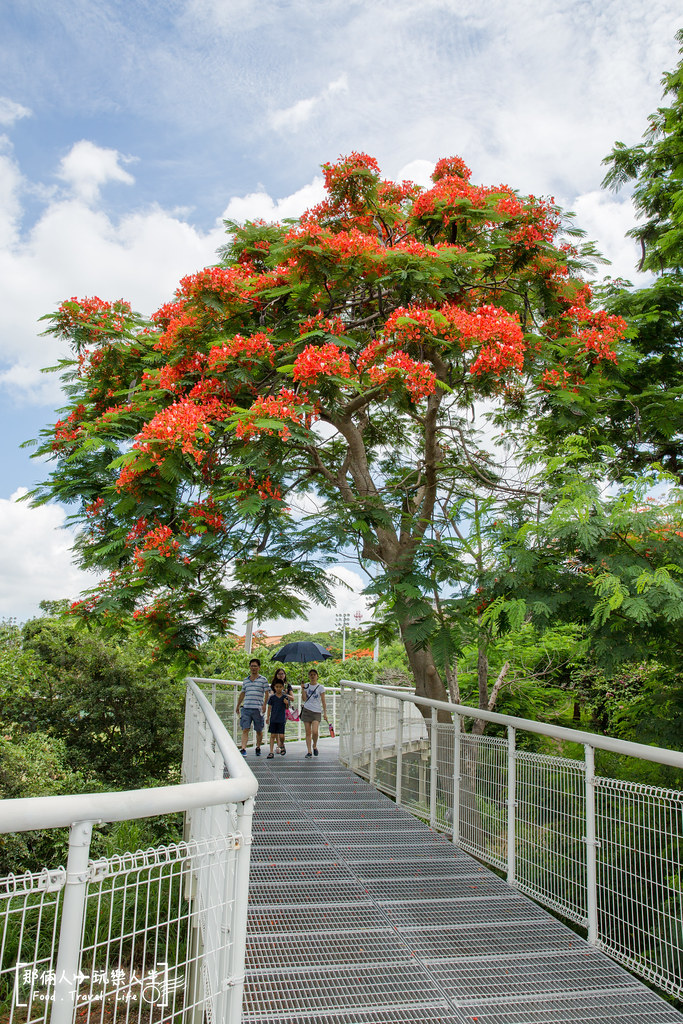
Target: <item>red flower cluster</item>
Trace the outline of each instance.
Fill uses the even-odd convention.
[[[195,533],[209,531],[219,533],[225,531],[225,521],[213,498],[209,496],[205,501],[196,502],[189,509],[190,521],[184,520],[181,525],[182,532],[188,536]]]
[[[90,518],[98,517],[104,508],[105,504],[103,497],[100,497],[91,503],[85,506],[85,513]]]
[[[121,334],[125,331],[127,318],[131,313],[131,305],[122,299],[112,303],[102,300],[98,297],[87,297],[83,299],[72,297],[61,304],[57,312],[57,325],[61,334],[68,335],[79,329],[87,328],[97,338],[102,335]]]
[[[540,242],[552,242],[560,225],[560,219],[552,198],[547,202],[537,199],[534,195],[529,196],[527,204],[523,203],[511,192],[510,195],[500,200],[497,206],[499,212],[508,213],[512,219],[516,219],[520,222],[517,228],[510,234],[510,241],[518,243],[531,250]]]
[[[407,180],[400,182],[387,181],[383,180],[378,184],[378,196],[381,203],[395,207],[399,207],[407,201],[412,201],[419,195],[422,190],[420,186],[411,181]]]
[[[134,493],[137,491],[136,485],[140,479],[147,472],[143,469],[140,469],[134,461],[124,465],[119,472],[119,475],[116,482],[116,489],[120,492],[124,490]],[[153,475],[154,471],[149,475]]]
[[[266,359],[273,366],[275,349],[268,337],[273,333],[270,329],[266,331],[260,331],[249,337],[244,337],[238,334],[221,345],[213,347],[209,352],[208,361],[209,368],[215,372],[230,368],[231,362],[237,362],[243,365],[248,369],[254,369],[256,361]]]
[[[337,336],[341,336],[345,331],[345,325],[341,318],[337,316],[330,318],[325,318],[322,310],[315,314],[305,319],[299,326],[299,334],[303,335],[315,330],[320,331]]]
[[[471,208],[483,208],[491,194],[500,190],[490,187],[472,185],[461,176],[445,176],[438,179],[433,188],[426,191],[419,195],[413,205],[412,214],[416,219],[450,210],[452,214],[458,207],[464,214]],[[445,220],[446,225],[450,218],[447,214]]]
[[[179,547],[179,542],[173,538],[173,531],[168,525],[159,525],[158,526],[144,534],[142,546],[144,550],[156,550],[159,555],[163,557],[171,557]]]
[[[260,479],[256,478],[253,473],[248,472],[246,478],[238,482],[238,489],[246,497],[248,492],[256,492],[262,500],[269,500],[280,501],[282,497],[282,492],[280,487],[271,480],[270,476],[266,476]]]
[[[614,347],[625,334],[627,327],[626,321],[622,317],[609,314],[603,310],[593,311],[582,305],[575,305],[569,309],[562,319],[573,327],[579,350],[594,362],[604,360],[618,362]]]
[[[127,546],[134,543],[147,532],[149,526],[148,519],[141,517],[136,520],[134,525],[128,533],[125,540]]]
[[[136,547],[134,554],[134,560],[139,572],[145,568],[145,562],[144,551],[155,551],[159,557],[169,558],[174,557],[179,547],[179,541],[173,538],[173,532],[169,526],[159,525],[144,534],[142,547]]]
[[[435,183],[446,177],[459,177],[467,181],[471,178],[471,170],[465,163],[463,159],[457,156],[447,158],[443,158],[438,161],[431,176],[431,180]]]
[[[158,598],[149,605],[140,609],[135,610],[133,614],[134,620],[145,618],[148,622],[156,625],[163,629],[171,625],[173,621],[170,604],[166,599]]]
[[[394,344],[414,343],[419,344],[432,341],[436,338],[443,340],[454,340],[457,335],[452,331],[448,316],[449,311],[458,307],[447,305],[439,309],[417,306],[399,307],[386,319],[382,332],[385,338],[393,340]],[[372,343],[367,347],[366,352],[372,347]]]
[[[177,394],[179,390],[178,384],[186,375],[203,373],[207,360],[205,355],[200,352],[194,352],[182,358],[175,365],[165,364],[158,372],[156,383],[162,389],[170,391]],[[146,375],[146,379],[150,379],[150,375]]]
[[[162,458],[155,446],[160,442],[166,449],[180,445],[181,451],[192,456],[199,465],[207,453],[197,445],[209,443],[211,433],[210,421],[224,419],[228,413],[217,400],[211,400],[203,405],[199,405],[189,399],[183,399],[173,404],[155,415],[143,428],[134,441],[133,447],[150,454],[153,462],[161,462]]]
[[[376,160],[367,154],[353,151],[348,157],[340,156],[336,163],[323,163],[322,168],[326,190],[333,194],[339,189],[340,185],[344,185],[359,172],[370,172],[379,176],[380,169]]]
[[[525,347],[524,338],[518,316],[491,305],[485,305],[470,311],[454,304],[447,303],[436,309],[416,306],[398,308],[387,318],[383,331],[397,343],[430,344],[436,338],[443,342],[459,345],[464,350],[480,344],[482,349],[470,368],[470,373],[491,372],[500,373],[512,367],[521,371]],[[368,360],[364,351],[359,360],[359,364]]]
[[[327,343],[321,346],[308,345],[295,360],[293,370],[293,379],[305,383],[313,383],[321,377],[337,376],[347,378],[351,377],[351,365],[348,355],[333,343]]]
[[[574,372],[571,373],[564,368],[561,372],[555,369],[551,370],[547,370],[542,374],[541,381],[538,385],[538,390],[546,392],[550,392],[553,389],[559,389],[566,390],[571,387],[573,392],[578,393],[579,389],[578,385],[584,383],[584,379]]]
[[[356,271],[369,275],[383,275],[386,271],[386,255],[385,248],[374,235],[369,235],[355,228],[333,232],[314,223],[308,223],[290,231],[284,239],[289,245],[292,258],[299,264],[299,268],[311,265],[319,275],[321,256],[311,247],[319,247],[322,251],[322,257],[337,265],[345,266],[351,263]]]
[[[181,301],[173,301],[164,304],[156,311],[151,316],[151,321],[163,329],[165,329],[171,321],[181,315],[185,310],[185,302]]]
[[[159,337],[158,341],[153,346],[155,350],[163,352],[172,353],[176,347],[180,338],[183,333],[191,333],[197,330],[199,323],[198,316],[187,312],[183,311],[176,316],[169,320],[165,329]]]
[[[249,420],[242,420],[237,423],[235,433],[238,438],[255,436],[262,433],[269,435],[277,432],[283,440],[287,440],[292,434],[286,422],[292,422],[298,424],[302,423],[302,413],[301,406],[307,403],[309,397],[296,394],[292,389],[282,388],[278,395],[259,396],[248,411]],[[282,426],[273,431],[267,428],[258,427],[254,421],[260,418],[274,419],[282,421]]]
[[[52,449],[56,451],[65,443],[76,441],[82,432],[82,422],[86,413],[86,409],[85,405],[81,403],[71,412],[65,420],[59,420],[55,423],[54,432],[54,440],[52,444]]]
[[[377,363],[393,347],[389,341],[381,339],[375,339],[366,346],[359,354],[356,363],[359,373],[361,373],[371,365]]]
[[[209,292],[226,302],[239,298],[244,294],[246,283],[251,276],[249,269],[240,265],[229,267],[222,267],[218,266],[208,267],[181,279],[178,291],[178,296],[200,296],[204,293]]]
[[[372,366],[368,368],[368,373],[374,386],[380,386],[392,380],[401,381],[405,386],[413,402],[417,402],[433,393],[436,387],[436,375],[427,363],[415,361],[404,352],[392,352],[386,358],[383,366]]]

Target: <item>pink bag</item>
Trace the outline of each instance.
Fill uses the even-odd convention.
[[[300,717],[297,708],[286,708],[286,719],[294,722],[298,722]]]

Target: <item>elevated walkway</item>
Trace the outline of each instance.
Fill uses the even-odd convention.
[[[285,1022],[289,1024],[397,1024],[401,1022],[457,1024],[683,1024],[683,1015],[609,958],[482,865],[338,763],[338,741],[323,740],[318,758],[305,759],[303,743],[288,744],[286,756],[268,760],[249,751],[248,762],[260,781],[254,818],[243,1017],[244,1022]]]

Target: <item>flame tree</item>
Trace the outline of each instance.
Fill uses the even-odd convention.
[[[171,648],[191,649],[203,633],[224,629],[239,606],[261,615],[302,611],[304,596],[323,601],[329,596],[325,562],[353,550],[372,578],[377,601],[401,632],[419,693],[443,698],[445,688],[419,625],[445,594],[471,595],[473,610],[487,565],[462,543],[474,523],[480,536],[482,515],[503,517],[511,504],[541,506],[523,462],[524,440],[534,423],[552,420],[554,431],[575,428],[607,383],[625,322],[591,307],[591,293],[580,273],[589,248],[571,241],[554,202],[520,194],[507,186],[476,185],[460,157],[439,160],[429,189],[383,179],[374,158],[357,153],[323,166],[327,198],[293,224],[227,223],[229,238],[217,264],[182,279],[172,300],[144,321],[127,303],[73,298],[48,317],[47,333],[71,342],[74,357],[59,364],[70,403],[61,421],[44,432],[39,453],[54,459],[55,469],[32,500],[69,502],[80,531],[77,547],[81,565],[109,573],[73,610],[88,614],[129,615],[157,629]]]

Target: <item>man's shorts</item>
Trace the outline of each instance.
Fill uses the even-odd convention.
[[[256,708],[248,708],[242,707],[240,710],[240,725],[243,730],[248,730],[253,722],[256,732],[263,732],[264,720],[260,709]]]

